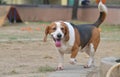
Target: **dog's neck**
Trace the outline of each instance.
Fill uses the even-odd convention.
[[[73,26],[68,22],[64,22],[68,28],[69,32],[69,40],[66,42],[71,46],[73,46],[75,41],[75,32]]]

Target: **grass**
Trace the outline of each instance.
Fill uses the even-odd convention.
[[[116,41],[120,40],[120,25],[106,25],[104,24],[100,26],[101,30],[102,28],[101,37],[106,39],[107,40],[118,40]]]
[[[21,39],[26,39],[30,40],[35,39],[42,40],[44,36],[44,32],[46,25],[47,25],[51,23],[49,22],[37,22],[31,23],[33,22],[29,22],[26,24],[18,24],[8,25],[4,27],[1,27],[0,30],[0,40],[6,40],[15,41]],[[120,39],[120,25],[109,25],[103,24],[99,27],[102,29],[101,36],[104,38],[112,38],[113,40],[116,39]],[[23,31],[19,30],[23,27],[31,27],[33,30],[33,32]],[[73,21],[69,21],[76,24],[88,24],[85,22]],[[34,30],[38,27],[40,28],[40,31],[38,31]],[[44,23],[45,25],[43,25]]]
[[[19,74],[16,70],[12,70],[7,73],[2,73],[5,75],[12,75]]]
[[[13,70],[9,73],[12,74],[17,74],[19,73],[14,70]]]
[[[38,72],[46,73],[47,72],[52,72],[56,70],[52,67],[47,65],[45,66],[43,66],[39,67]]]
[[[101,27],[104,32],[106,31],[107,32],[116,31],[120,31],[120,25],[112,25],[104,24],[100,26],[100,29]]]

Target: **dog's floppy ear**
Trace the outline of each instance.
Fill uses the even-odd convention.
[[[65,28],[65,41],[68,41],[69,39],[69,31],[67,25]]]
[[[64,22],[61,22],[62,24],[65,28],[65,41],[68,41],[69,39],[69,32],[68,28]]]
[[[47,40],[47,36],[49,33],[49,26],[47,26],[45,30],[45,35],[43,41],[46,42]]]

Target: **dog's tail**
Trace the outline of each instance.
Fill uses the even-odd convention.
[[[101,0],[100,1],[98,5],[98,8],[100,12],[99,18],[97,20],[94,24],[96,27],[99,27],[101,23],[105,20],[107,13],[107,7],[103,4]]]

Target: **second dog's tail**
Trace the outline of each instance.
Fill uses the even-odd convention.
[[[100,12],[100,13],[98,20],[93,24],[97,27],[99,27],[101,23],[105,20],[107,13],[107,7],[103,4],[101,0],[100,1],[98,5],[98,8]]]

